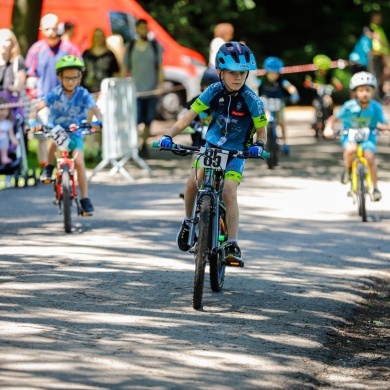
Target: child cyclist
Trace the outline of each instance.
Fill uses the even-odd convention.
[[[184,129],[202,112],[210,108],[212,119],[205,136],[206,146],[217,147],[226,150],[247,150],[251,156],[261,156],[266,140],[266,130],[267,120],[262,102],[255,92],[245,85],[249,70],[257,70],[256,63],[253,53],[246,45],[234,41],[223,44],[219,49],[216,56],[216,69],[220,81],[211,85],[201,94],[191,106],[190,110],[171,127],[166,135],[162,136],[159,141],[160,147],[169,148],[174,144],[172,139]],[[237,198],[237,190],[243,174],[245,159],[231,158],[225,170],[223,197],[227,212],[228,241],[226,247],[226,257],[241,260],[241,251],[238,244],[239,212]],[[177,243],[180,250],[187,251],[191,248],[187,245],[193,205],[197,192],[197,184],[196,179],[203,178],[203,171],[197,168],[195,163],[186,184],[184,199],[185,203],[185,216],[180,230],[177,237]],[[256,133],[256,141],[252,140]]]
[[[289,155],[290,150],[287,141],[287,136],[283,114],[285,91],[289,92],[291,103],[295,104],[299,101],[300,97],[296,87],[281,75],[282,68],[284,67],[282,60],[277,57],[268,57],[264,60],[263,67],[266,73],[258,80],[259,86],[258,93],[260,97],[271,98],[276,98],[281,100],[282,106],[281,110],[276,113],[276,121],[282,132],[282,138],[283,142],[282,151],[284,155]]]
[[[88,91],[79,85],[81,81],[82,73],[84,69],[84,62],[75,56],[71,55],[66,55],[58,61],[55,68],[61,84],[48,93],[44,98],[30,113],[29,124],[33,132],[41,129],[41,124],[37,122],[36,117],[39,111],[46,107],[50,108],[49,122],[50,126],[58,125],[67,130],[71,124],[79,125],[82,121],[87,120],[87,116],[88,110],[92,110],[93,113],[100,122],[101,115],[94,100]],[[83,137],[81,130],[69,133],[70,141],[68,148],[75,160],[75,164],[81,196],[80,204],[85,214],[92,215],[94,208],[88,196],[88,188],[84,158],[84,150]],[[51,182],[54,165],[50,164],[44,167],[41,177],[41,181],[46,182]],[[49,162],[54,160],[55,148],[54,149],[49,146]]]
[[[377,171],[375,161],[375,157],[377,140],[376,129],[383,130],[388,130],[388,125],[382,107],[379,102],[373,99],[377,83],[375,76],[367,72],[358,72],[351,77],[350,84],[350,90],[356,94],[356,98],[346,101],[337,112],[328,119],[324,130],[324,135],[327,139],[333,136],[333,130],[334,123],[338,120],[342,121],[342,126],[345,131],[351,128],[359,128],[370,127],[370,134],[368,139],[362,143],[364,155],[368,162],[373,184],[373,199],[378,202],[381,198],[381,194],[378,189],[377,176]],[[349,180],[352,162],[356,151],[356,143],[348,140],[348,134],[344,134],[340,141],[344,150],[344,169],[341,179],[342,184],[347,184]]]

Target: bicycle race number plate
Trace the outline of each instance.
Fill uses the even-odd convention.
[[[66,131],[60,125],[56,125],[51,131],[51,134],[52,138],[58,147],[62,150],[66,150],[69,144],[70,140],[70,138]]]
[[[353,128],[348,130],[348,140],[352,142],[361,142],[367,140],[369,137],[370,131],[371,130],[367,127],[363,128]]]
[[[282,108],[282,104],[281,99],[277,98],[272,98],[262,97],[263,101],[264,101],[264,105],[266,109],[272,112],[277,112],[281,110]]]
[[[199,162],[201,167],[215,169],[219,168],[224,169],[226,168],[229,153],[228,151],[214,148],[209,148],[201,147],[200,150]]]

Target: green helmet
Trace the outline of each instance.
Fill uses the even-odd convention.
[[[329,70],[331,66],[331,60],[328,56],[321,54],[317,54],[313,59],[313,64],[317,66],[319,70]]]
[[[81,59],[73,55],[64,55],[56,64],[55,69],[57,74],[59,74],[62,70],[67,69],[79,69],[80,71],[84,71],[85,67],[84,61]]]

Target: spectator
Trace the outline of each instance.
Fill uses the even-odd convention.
[[[378,101],[381,97],[380,94],[381,86],[383,82],[383,75],[385,67],[389,67],[389,61],[390,47],[388,39],[383,29],[382,24],[382,14],[379,12],[372,12],[370,19],[370,27],[373,31],[372,44],[372,49],[369,58],[368,71],[372,73],[376,78],[378,80],[379,88],[376,89],[375,93],[375,97]]]
[[[38,99],[42,99],[46,95],[60,83],[55,70],[56,63],[65,55],[70,54],[81,58],[81,54],[79,49],[75,45],[68,41],[61,40],[58,30],[59,20],[57,15],[53,14],[46,14],[41,18],[40,27],[44,38],[38,41],[31,46],[27,53],[26,59],[27,73],[28,77],[35,78],[35,80],[28,83],[31,84],[36,83],[36,95]],[[45,138],[40,138],[39,143],[38,158],[42,168],[54,159],[55,148],[53,147],[47,151],[47,144]],[[39,120],[46,125],[48,117],[48,108],[40,111]],[[49,162],[48,158],[52,159]]]
[[[225,43],[232,40],[234,35],[234,28],[232,24],[228,23],[220,23],[215,26],[214,31],[214,39],[210,42],[209,57],[209,66],[215,68],[216,55],[220,47]]]
[[[100,28],[96,28],[93,33],[91,47],[82,53],[86,68],[82,81],[82,86],[86,88],[91,93],[99,92],[102,80],[109,77],[117,77],[120,73],[120,69],[114,53],[107,47],[106,41],[106,37],[103,30]]]
[[[158,99],[153,91],[157,89],[162,88],[164,79],[162,64],[162,49],[155,39],[148,39],[149,31],[146,19],[139,19],[136,23],[136,30],[137,36],[136,40],[130,43],[127,48],[124,60],[125,70],[129,72],[135,83],[136,91],[141,94],[137,96],[137,115],[138,125],[143,123],[144,127],[142,135],[142,139],[141,154],[146,157],[148,154],[146,143],[150,135],[150,127],[154,118]]]
[[[369,26],[365,26],[359,39],[356,43],[352,51],[349,56],[349,60],[351,61],[352,65],[352,73],[354,74],[363,71],[367,71],[368,68],[369,56],[372,49],[372,44],[373,30]]]
[[[120,69],[114,53],[107,46],[104,31],[100,28],[96,28],[93,33],[91,47],[83,52],[83,57],[85,64],[85,70],[81,84],[85,88],[91,93],[98,93],[101,87],[101,83],[103,79],[111,77],[116,77],[120,75]],[[100,158],[101,152],[101,134],[93,134],[86,139],[88,154],[85,158],[90,161],[94,159],[94,149],[97,149],[97,158]]]
[[[15,107],[12,111],[13,117],[15,121],[17,114],[24,118],[27,117],[29,110],[29,98],[28,98],[25,90],[26,74],[24,58],[20,54],[20,47],[15,34],[10,30],[3,27],[0,31],[0,97],[4,98],[11,103],[28,103],[24,106]],[[23,134],[25,141],[27,141],[27,137]]]
[[[60,38],[64,41],[71,41],[72,39],[75,34],[75,29],[76,27],[74,23],[70,21],[66,21],[63,25],[64,32],[63,33]]]

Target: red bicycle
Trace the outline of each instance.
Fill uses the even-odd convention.
[[[54,199],[53,203],[58,206],[58,213],[63,215],[65,232],[70,234],[72,225],[71,222],[71,214],[72,204],[76,205],[78,216],[90,216],[93,214],[85,212],[80,204],[78,197],[77,181],[75,175],[75,167],[74,158],[69,156],[69,152],[67,148],[69,144],[70,138],[68,133],[81,129],[84,135],[92,134],[97,132],[96,127],[101,126],[100,122],[96,122],[89,123],[85,121],[80,125],[71,125],[67,131],[58,125],[54,127],[42,126],[42,133],[48,138],[52,138],[61,152],[61,156],[57,157],[56,168],[56,178],[48,180],[44,183],[54,182]]]

